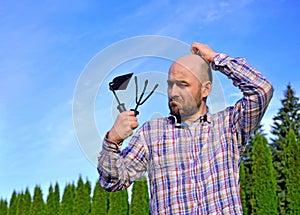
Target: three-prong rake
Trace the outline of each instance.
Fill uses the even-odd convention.
[[[118,109],[120,113],[124,111],[126,111],[125,104],[120,102],[120,101],[115,91],[120,90],[124,90],[126,89],[131,78],[133,74],[134,73],[130,73],[121,76],[115,77],[112,82],[109,83],[109,88],[113,93],[116,99],[118,104],[117,109]],[[144,83],[144,87],[142,92],[140,96],[138,96],[138,83],[137,76],[135,76],[136,96],[135,101],[136,105],[134,109],[130,109],[134,111],[135,115],[137,115],[139,114],[138,110],[137,110],[139,106],[144,104],[150,97],[154,92],[158,86],[158,84],[156,84],[151,92],[147,95],[145,99],[142,98],[144,97],[148,84],[148,79],[146,79]]]

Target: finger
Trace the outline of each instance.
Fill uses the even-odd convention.
[[[138,126],[138,122],[137,119],[133,119],[135,118],[129,120],[130,127],[137,127]]]
[[[132,115],[128,116],[127,117],[128,122],[131,128],[136,128],[138,125],[138,119],[137,118],[133,113],[133,117]]]
[[[129,116],[128,119],[129,122],[137,122],[138,121],[136,117],[134,116]]]
[[[197,51],[199,51],[201,44],[197,42],[194,42],[191,46],[191,52],[194,54],[196,54]]]
[[[192,45],[190,48],[191,53],[194,54],[194,49]]]
[[[198,50],[198,48],[192,45],[190,49],[192,53],[192,54],[196,54]]]
[[[199,50],[195,48],[194,48],[192,49],[191,50],[192,54],[197,54],[197,53]]]
[[[135,116],[135,112],[131,110],[127,111],[127,116]]]
[[[130,124],[131,129],[134,129],[138,127],[139,123],[136,121],[132,122]]]
[[[119,117],[120,121],[126,124],[127,122],[128,124],[131,119],[129,119],[133,117],[135,118],[134,112],[132,111],[125,111],[121,113],[120,112]]]
[[[130,114],[129,111],[125,111],[120,113],[119,113],[117,117],[117,119],[121,120],[122,121],[126,119]]]

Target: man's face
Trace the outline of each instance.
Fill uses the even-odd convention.
[[[169,106],[170,110],[173,115],[179,115],[183,118],[191,116],[198,112],[202,101],[202,86],[200,82],[188,68],[183,66],[178,63],[174,63],[171,67],[169,72],[168,83],[168,88]]]

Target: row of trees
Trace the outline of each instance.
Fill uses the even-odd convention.
[[[240,165],[241,195],[241,199],[243,206],[243,214],[250,214],[260,215],[271,214],[300,214],[300,140],[299,136],[300,130],[300,108],[299,99],[296,95],[289,84],[282,100],[282,105],[277,114],[273,119],[272,134],[272,138],[269,144],[260,126],[250,139],[242,156]],[[80,177],[76,185],[70,184],[65,187],[61,200],[60,199],[58,184],[49,187],[49,193],[46,202],[43,201],[41,189],[37,186],[34,191],[33,199],[27,189],[24,193],[13,193],[9,203],[5,200],[0,200],[0,215],[13,215],[17,214],[44,215],[52,214],[69,215],[106,214],[113,215],[117,214],[120,215],[149,214],[149,198],[147,182],[145,178],[134,183],[132,191],[131,204],[128,203],[128,195],[127,190],[114,193],[108,193],[102,190],[98,181],[91,196],[91,185],[88,180],[84,183]]]
[[[132,200],[130,205],[129,203],[127,190],[111,193],[104,191],[100,186],[99,182],[96,183],[92,194],[91,191],[91,184],[87,179],[85,183],[80,176],[76,185],[72,184],[66,185],[64,189],[63,194],[60,201],[60,196],[59,185],[56,183],[54,187],[50,184],[48,195],[46,201],[44,201],[42,191],[39,186],[35,186],[33,197],[31,195],[28,189],[23,193],[13,192],[9,203],[3,199],[0,200],[0,215],[90,215],[97,215],[101,214],[118,215],[128,214],[133,215],[138,215],[149,214],[149,199],[147,182],[145,178],[134,183],[132,190]]]
[[[251,138],[242,157],[240,168],[241,190],[241,197],[244,214],[300,214],[300,141],[299,137],[300,121],[300,108],[299,99],[296,95],[289,84],[282,100],[282,105],[277,114],[273,119],[272,134],[272,138],[269,144],[260,126]]]

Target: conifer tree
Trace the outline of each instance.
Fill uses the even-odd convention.
[[[297,138],[299,137],[300,127],[300,109],[299,98],[295,95],[295,91],[292,88],[290,84],[289,84],[284,94],[284,99],[281,100],[282,106],[277,114],[273,119],[275,124],[271,127],[273,128],[272,132],[277,138],[278,139],[282,137],[286,137],[288,133],[290,128],[293,129],[296,137]],[[275,141],[274,145],[278,147],[280,147],[280,142],[277,146]]]
[[[54,211],[54,207],[53,204],[54,206],[53,199],[54,193],[52,185],[50,185],[48,192],[48,194],[46,204],[46,215],[52,215]]]
[[[243,153],[241,155],[241,161],[243,168],[242,167],[243,172],[240,172],[240,177],[242,181],[243,175],[241,175],[244,171],[245,175],[245,181],[242,186],[243,190],[243,194],[245,198],[245,202],[243,202],[243,205],[244,214],[250,214],[252,210],[252,207],[253,203],[251,201],[251,195],[252,195],[251,191],[252,187],[252,173],[253,175],[252,168],[252,157],[253,147],[253,143],[256,134],[264,136],[264,132],[262,128],[262,125],[258,125],[254,132],[250,137],[248,142]],[[244,206],[245,203],[246,206]]]
[[[47,215],[58,215],[59,213],[59,191],[58,184],[56,183],[55,187],[55,191],[52,186],[53,185],[50,185],[47,200]]]
[[[291,128],[288,134],[286,144],[284,150],[284,170],[286,181],[286,200],[287,204],[285,210],[287,215],[288,214],[300,214],[300,146],[299,141],[297,144],[296,137],[294,132]]]
[[[33,200],[32,202],[30,214],[33,215],[45,215],[45,203],[44,203],[42,191],[40,187],[38,186],[36,186],[34,190]]]
[[[15,215],[17,211],[17,206],[18,200],[16,191],[13,191],[10,201],[8,212],[8,215]]]
[[[17,197],[17,208],[16,215],[23,215],[24,213],[24,208],[25,194],[23,194],[22,192],[18,194]]]
[[[245,174],[245,183],[242,183],[242,172],[240,172],[241,184],[245,197],[245,202],[243,202],[243,213],[246,214],[250,214],[249,211],[250,213],[252,209],[251,198],[252,180],[251,175],[252,177],[252,162],[251,158],[252,148],[253,137],[251,137],[246,146],[244,151],[241,156],[241,162],[243,166],[243,171]],[[244,212],[245,208],[247,209],[247,213]],[[243,198],[243,196],[240,197]]]
[[[276,193],[276,180],[274,174],[274,169],[272,165],[272,159],[270,149],[268,148],[267,141],[265,137],[256,133],[254,138],[252,142],[253,146],[251,158],[252,162],[252,188],[251,192],[252,214],[259,215],[274,214],[278,214],[278,201]]]
[[[127,215],[129,206],[128,203],[128,193],[126,188],[125,190],[114,192],[109,193],[109,204],[108,215],[117,215],[115,214],[122,215]]]
[[[132,190],[132,198],[130,206],[129,214],[132,215],[149,215],[150,211],[149,204],[149,197],[147,181],[146,177],[143,177],[135,182],[134,182]]]
[[[64,190],[61,203],[60,210],[60,215],[72,215],[73,206],[75,197],[75,185],[73,184],[67,184]]]
[[[6,200],[1,199],[0,202],[0,215],[7,215],[8,213],[8,205]]]
[[[108,210],[108,194],[100,185],[99,181],[97,181],[94,188],[92,200],[91,207],[91,215],[107,214]]]
[[[273,164],[275,169],[275,173],[277,182],[277,194],[279,199],[280,205],[280,214],[285,214],[285,208],[287,203],[286,200],[286,182],[284,176],[284,166],[283,162],[284,158],[284,153],[283,153],[286,141],[287,136],[289,129],[293,129],[295,133],[297,139],[299,139],[300,119],[300,109],[299,98],[295,96],[295,93],[290,84],[289,84],[284,94],[284,99],[281,100],[282,106],[277,114],[273,119],[274,123],[272,127],[272,133],[274,137],[271,144],[272,150]]]
[[[244,165],[242,161],[240,163],[240,193],[242,206],[243,212],[244,215],[248,214],[247,206],[246,193],[246,178],[245,174]]]
[[[54,202],[53,200],[54,204],[54,214],[52,215],[59,215],[60,203],[60,195],[59,186],[57,182],[56,183],[54,189],[54,198],[53,196]]]
[[[85,194],[84,196],[86,205],[86,209],[87,207],[89,214],[91,211],[91,184],[87,178],[86,180],[84,194]]]
[[[73,207],[73,215],[85,215],[89,213],[90,207],[90,194],[88,194],[87,186],[84,183],[81,177],[81,175],[78,180],[77,185],[75,192],[75,197]]]
[[[23,207],[24,215],[30,214],[31,204],[31,196],[30,192],[28,188],[26,188],[23,198]]]

